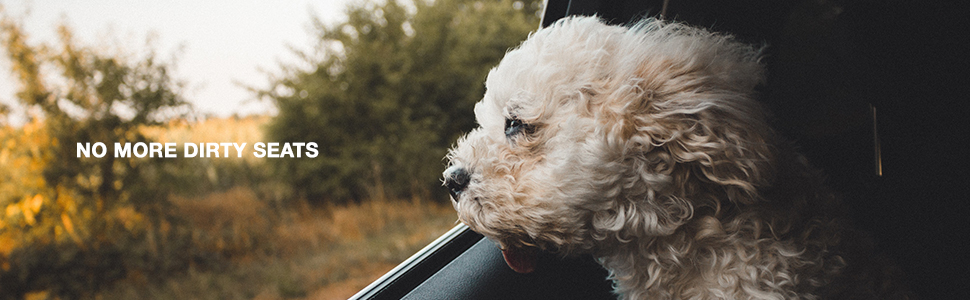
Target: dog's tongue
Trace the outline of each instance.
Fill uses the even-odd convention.
[[[503,257],[510,268],[519,273],[529,273],[535,270],[537,259],[537,249],[530,247],[520,248],[508,246],[503,251]]]

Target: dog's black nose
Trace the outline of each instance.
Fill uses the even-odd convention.
[[[466,169],[457,167],[452,167],[446,172],[444,180],[444,184],[455,201],[459,199],[460,194],[466,189],[470,181],[470,175]]]

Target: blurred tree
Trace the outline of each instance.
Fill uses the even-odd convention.
[[[59,47],[29,45],[20,25],[0,10],[0,40],[20,85],[16,98],[27,109],[29,121],[21,128],[4,127],[0,135],[0,174],[0,241],[0,297],[19,297],[32,290],[47,290],[69,298],[82,297],[123,276],[127,268],[158,268],[170,260],[159,254],[165,244],[155,241],[172,232],[155,224],[168,224],[165,208],[169,189],[160,178],[167,163],[164,159],[114,158],[112,146],[116,142],[149,142],[139,128],[163,121],[188,107],[181,95],[182,85],[169,74],[170,64],[158,58],[152,49],[141,55],[104,54],[94,49],[80,46],[73,40],[71,30],[65,26],[58,27]],[[106,155],[101,158],[78,157],[77,143],[102,142],[108,146]]]
[[[256,91],[262,96],[273,99],[280,112],[270,125],[268,137],[283,142],[317,142],[322,155],[312,158],[270,160],[280,178],[293,186],[297,195],[314,202],[413,197],[444,199],[439,179],[447,149],[463,133],[474,127],[473,105],[483,95],[486,72],[497,63],[508,49],[516,45],[538,26],[539,2],[442,0],[406,2],[390,1],[352,4],[347,10],[348,20],[331,26],[315,20],[314,25],[319,41],[312,53],[297,52],[313,67],[309,70],[284,65],[284,74],[272,82],[270,88]]]

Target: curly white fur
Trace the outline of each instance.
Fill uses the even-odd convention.
[[[845,258],[859,256],[842,242],[862,235],[844,229],[836,199],[821,186],[819,177],[803,160],[775,138],[758,103],[753,100],[755,87],[764,80],[760,49],[736,41],[731,37],[675,23],[647,19],[629,28],[605,25],[594,17],[572,17],[538,31],[506,56],[487,76],[485,97],[474,108],[480,127],[467,134],[449,154],[450,168],[444,173],[447,182],[459,169],[471,178],[453,200],[461,222],[508,248],[534,247],[567,255],[591,252],[611,274],[616,292],[626,299],[808,299],[865,295],[885,297],[882,275],[854,275],[870,272]],[[850,288],[837,287],[835,280],[857,286]]]

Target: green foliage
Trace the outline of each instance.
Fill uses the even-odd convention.
[[[509,48],[516,45],[538,26],[537,2],[439,0],[431,2],[416,1],[413,7],[392,0],[380,3],[366,2],[349,7],[347,21],[333,26],[315,22],[319,42],[315,54],[298,53],[314,67],[308,71],[290,66],[281,78],[260,94],[274,100],[280,112],[271,125],[268,135],[283,142],[318,142],[322,155],[312,159],[271,160],[279,177],[294,186],[298,195],[315,202],[411,197],[443,199],[439,179],[446,150],[460,135],[474,127],[473,105],[484,93],[484,79],[489,69],[495,65]]]
[[[0,297],[18,297],[33,290],[48,290],[68,298],[81,297],[124,275],[128,268],[161,270],[171,263],[187,265],[189,258],[184,254],[185,234],[170,228],[179,221],[167,214],[169,186],[161,179],[169,162],[159,159],[115,158],[110,146],[117,142],[149,142],[139,128],[157,123],[188,105],[180,95],[181,85],[169,75],[170,65],[151,51],[132,58],[121,53],[107,54],[76,44],[68,27],[59,26],[60,46],[30,46],[20,25],[5,15],[0,15],[0,40],[20,85],[16,98],[28,110],[30,121],[21,129],[5,127],[0,132],[0,169],[4,170],[0,188],[0,240],[5,244],[0,251]],[[108,145],[108,154],[101,158],[78,157],[77,143],[102,142]]]

